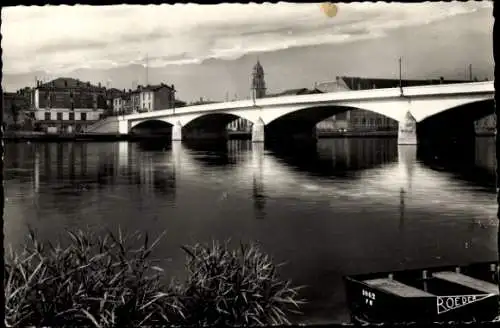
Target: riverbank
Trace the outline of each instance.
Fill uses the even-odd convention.
[[[348,131],[344,132],[332,131],[325,131],[323,132],[318,132],[317,134],[318,138],[354,138],[375,137],[397,137],[398,131]]]
[[[154,139],[163,139],[167,136],[161,135],[140,135],[118,134],[81,133],[77,134],[49,134],[41,132],[5,132],[2,139],[9,141],[34,141],[47,142],[70,141],[90,141],[97,142],[101,141],[105,142],[114,141],[136,141]],[[354,131],[346,132],[320,132],[317,134],[318,138],[364,138],[368,137],[373,138],[388,138],[397,137],[397,131],[368,131],[366,132]],[[229,132],[228,135],[229,140],[251,140],[251,133],[247,132]],[[475,136],[495,136],[495,133],[491,131],[478,131]]]
[[[317,133],[317,138],[354,138],[377,137],[397,137],[397,131],[351,131],[347,132],[329,131],[322,131]],[[244,140],[251,139],[251,132],[228,132],[229,139],[240,140]]]
[[[32,141],[47,142],[70,141],[125,141],[132,140],[133,136],[128,135],[116,134],[56,134],[38,133],[5,133],[2,139],[9,141]]]

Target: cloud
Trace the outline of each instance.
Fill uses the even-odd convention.
[[[381,37],[400,27],[424,25],[458,15],[463,15],[492,6],[491,2],[455,2],[449,3],[391,4],[375,3],[339,4],[339,11],[336,17],[329,18],[321,12],[319,4],[297,4],[289,3],[267,4],[225,4],[206,6],[191,4],[135,6],[74,6],[12,7],[2,10],[2,40],[4,72],[17,73],[39,70],[62,72],[84,67],[95,68],[107,68],[143,62],[148,53],[150,66],[180,65],[190,63],[199,63],[208,58],[233,59],[252,52],[274,51],[293,47],[351,42]]]

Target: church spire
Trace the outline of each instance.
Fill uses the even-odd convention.
[[[260,58],[257,58],[257,62],[253,68],[252,77],[252,83],[251,87],[252,91],[252,98],[261,98],[265,97],[266,92],[266,88],[264,76],[264,71],[259,59]]]

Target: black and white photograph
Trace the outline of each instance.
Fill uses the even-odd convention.
[[[9,6],[1,8],[4,269],[5,327],[56,327],[247,326],[364,324],[500,321],[497,179],[493,0],[409,3],[383,2],[153,4]]]

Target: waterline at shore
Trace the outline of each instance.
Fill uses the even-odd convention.
[[[134,141],[152,139],[164,139],[165,135],[138,135],[111,133],[88,133],[66,134],[51,134],[40,132],[22,131],[8,132],[4,133],[3,139],[11,141],[40,141],[44,142],[65,141]],[[339,132],[335,131],[327,132],[324,131],[316,133],[318,138],[353,138],[376,137],[388,138],[391,137],[397,137],[397,131],[357,131]],[[251,140],[251,132],[228,132],[228,140]],[[478,131],[475,136],[494,136],[496,132],[488,131]]]

